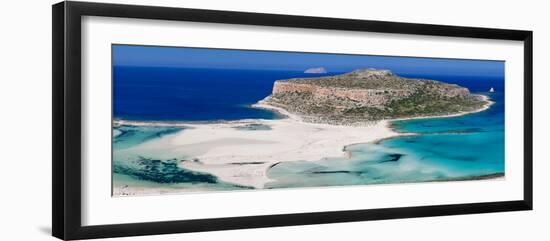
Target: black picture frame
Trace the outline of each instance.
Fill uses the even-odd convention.
[[[532,178],[532,112],[533,101],[532,94],[533,31],[436,25],[299,16],[161,7],[65,1],[52,5],[52,22],[53,26],[52,41],[53,117],[52,194],[52,232],[55,237],[65,240],[190,232],[314,224],[405,218],[527,210],[532,210],[533,199]],[[275,26],[320,29],[358,31],[436,36],[443,36],[522,41],[524,45],[524,172],[523,199],[507,201],[409,207],[288,214],[155,222],[140,222],[125,224],[90,226],[81,226],[81,212],[81,131],[81,20],[82,16],[95,16],[221,23],[267,26]]]

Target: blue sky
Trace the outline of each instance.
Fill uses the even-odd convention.
[[[504,61],[468,60],[427,58],[383,56],[355,55],[313,53],[237,50],[173,47],[139,46],[127,45],[113,45],[113,65],[118,66],[141,66],[164,67],[199,68],[248,69],[299,71],[314,67],[324,67],[329,72],[347,72],[357,69],[372,68],[387,69],[400,74],[421,74],[467,76],[504,76]]]

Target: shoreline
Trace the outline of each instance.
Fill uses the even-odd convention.
[[[282,108],[268,104],[261,100],[254,104],[250,105],[250,107],[273,111],[285,117],[284,119],[288,119],[303,123],[337,126],[359,126],[372,125],[382,121],[392,122],[395,121],[401,121],[423,119],[448,118],[457,117],[481,112],[490,108],[494,103],[488,96],[480,94],[474,94],[481,97],[483,101],[488,102],[479,109],[463,112],[444,115],[423,116],[407,117],[387,119],[383,119],[375,121],[370,121],[359,124],[343,125],[338,125],[322,123],[309,122],[305,122],[302,117],[296,114],[293,114]],[[178,127],[183,127],[204,124],[237,124],[241,123],[244,124],[255,121],[275,121],[281,119],[250,119],[228,120],[200,121],[142,121],[136,120],[114,119],[112,121],[113,125],[151,126]]]
[[[329,158],[347,158],[345,147],[351,144],[372,142],[381,139],[405,135],[394,131],[390,128],[387,121],[382,121],[366,126],[340,126],[302,122],[287,118],[274,120],[253,120],[233,122],[202,124],[185,124],[186,127],[190,127],[179,132],[140,144],[136,149],[151,150],[167,150],[170,156],[178,157],[178,166],[187,170],[211,174],[221,181],[241,186],[257,188],[264,188],[265,184],[272,181],[267,174],[268,170],[273,166],[281,162],[298,161],[317,161]],[[265,130],[246,130],[235,128],[247,124],[258,124],[270,126]]]
[[[129,126],[148,126],[171,127],[189,127],[195,125],[219,124],[245,124],[256,121],[275,121],[280,119],[251,119],[229,120],[203,121],[140,121],[134,120],[116,119],[112,119],[113,126],[131,125]]]
[[[427,116],[381,120],[360,125],[339,125],[305,122],[300,116],[292,114],[280,107],[272,106],[261,101],[250,107],[269,109],[287,117],[283,119],[250,119],[230,121],[204,122],[194,122],[130,121],[118,119],[113,121],[113,125],[156,126],[188,127],[182,131],[172,135],[141,144],[140,147],[146,149],[169,150],[175,156],[187,156],[191,158],[179,159],[178,166],[193,171],[206,173],[216,176],[220,181],[241,186],[263,189],[266,183],[272,181],[267,174],[271,167],[282,162],[297,161],[316,161],[334,157],[340,157],[347,158],[348,153],[345,147],[361,143],[371,143],[401,136],[408,136],[417,134],[396,131],[392,126],[392,121],[435,118],[446,118],[460,116],[479,112],[489,109],[494,102],[484,95],[480,95],[487,103],[481,108],[473,111],[439,116]],[[250,124],[258,124],[270,126],[268,130],[240,130],[236,127]]]
[[[295,114],[293,114],[284,109],[280,107],[273,106],[266,103],[265,102],[264,100],[261,100],[256,103],[250,106],[254,108],[264,109],[277,112],[277,113],[282,115],[289,119],[296,121],[302,122],[303,120],[303,118]]]

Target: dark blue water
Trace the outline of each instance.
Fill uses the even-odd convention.
[[[295,71],[246,70],[224,69],[206,69],[155,67],[125,66],[114,66],[113,71],[113,92],[114,100],[113,105],[115,118],[131,120],[184,121],[232,120],[247,119],[273,119],[278,117],[276,113],[269,111],[248,107],[271,94],[274,80],[303,77],[314,77],[339,74],[341,73],[311,74]],[[489,88],[493,87],[503,93],[504,87],[502,79],[493,77],[467,77],[423,75],[408,75],[404,73],[396,73],[405,77],[411,77],[441,80],[450,83],[455,83],[468,88],[473,92],[486,92]]]
[[[319,74],[306,74],[301,72],[289,71],[205,69],[175,68],[163,67],[145,67],[117,66],[113,69],[114,118],[130,120],[185,121],[233,120],[246,119],[273,119],[278,117],[276,113],[264,110],[248,107],[271,94],[274,80],[300,77],[306,77],[323,76]]]

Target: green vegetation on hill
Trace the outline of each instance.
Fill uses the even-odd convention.
[[[387,70],[368,70],[357,70],[346,74],[326,77],[293,79],[278,81],[274,85],[284,83],[285,87],[274,92],[263,100],[267,104],[283,108],[291,113],[301,115],[306,121],[336,124],[351,124],[386,119],[446,115],[474,111],[483,107],[488,102],[480,96],[471,94],[466,88],[455,85],[432,80],[403,78],[395,75]],[[313,86],[315,88],[293,88],[293,84]],[[352,91],[357,94],[350,94]],[[319,88],[324,90],[319,92]]]

